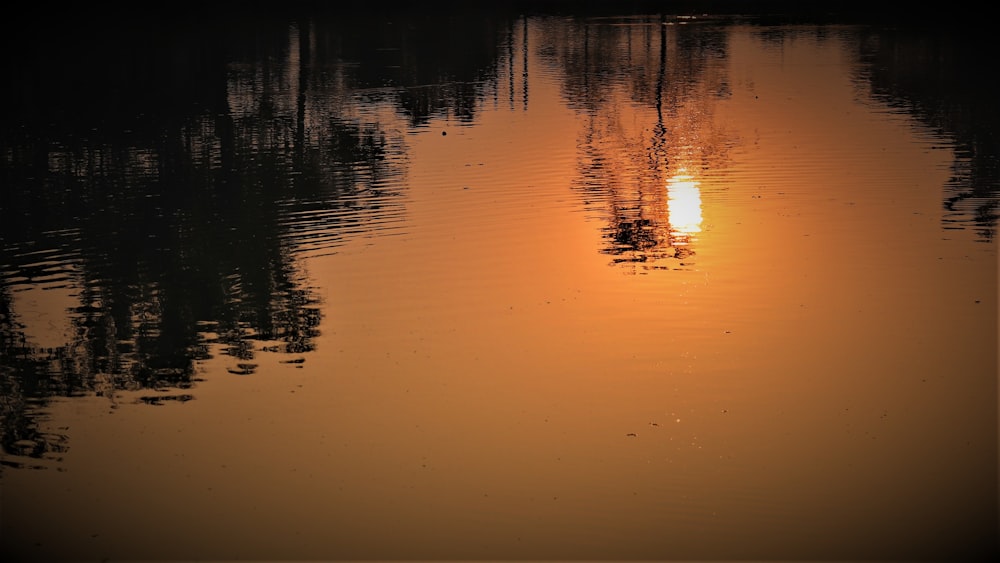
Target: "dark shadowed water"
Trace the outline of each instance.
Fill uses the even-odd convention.
[[[15,559],[964,559],[997,552],[997,229],[1000,171],[993,46],[963,28],[661,14],[551,14],[499,11],[488,13],[312,15],[150,25],[52,26],[47,41],[6,41],[0,157],[0,554]]]

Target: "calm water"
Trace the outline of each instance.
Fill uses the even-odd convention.
[[[966,558],[997,551],[997,207],[1000,200],[996,103],[986,85],[993,65],[968,34],[903,26],[767,24],[746,18],[588,17],[497,15],[272,19],[158,30],[53,31],[54,44],[6,53],[15,80],[4,93],[0,205],[0,474],[2,551],[19,559],[861,559]]]

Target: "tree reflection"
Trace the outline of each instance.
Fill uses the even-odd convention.
[[[465,123],[474,120],[477,103],[488,83],[495,81],[499,39],[508,26],[509,18],[503,10],[482,6],[479,10],[438,12],[419,10],[354,11],[348,18],[338,9],[317,15],[313,21],[314,64],[320,68],[343,63],[351,67],[347,85],[360,93],[389,100],[412,126],[424,125],[434,116],[453,117]]]
[[[941,136],[954,142],[955,158],[952,164],[952,177],[943,190],[944,229],[973,229],[980,240],[991,241],[995,237],[1000,203],[1000,146],[995,133],[1000,125],[1000,116],[993,101],[993,78],[986,69],[990,66],[989,54],[995,51],[991,38],[976,27],[958,19],[960,12],[945,11],[933,16],[934,24],[927,24],[926,15],[897,13],[887,18],[869,14],[847,18],[850,27],[829,29],[821,25],[797,28],[761,26],[754,34],[766,44],[780,50],[787,38],[804,34],[822,41],[831,37],[845,39],[858,63],[854,80],[866,94],[892,111],[905,112]],[[871,24],[884,19],[895,20],[895,25]]]
[[[198,362],[218,353],[228,355],[231,374],[255,374],[259,354],[288,353],[287,363],[300,366],[314,347],[323,310],[298,257],[330,252],[351,239],[391,231],[403,213],[399,179],[403,173],[405,127],[442,113],[470,121],[481,84],[495,66],[494,20],[380,19],[369,15],[352,19],[261,19],[221,28],[189,26],[146,34],[133,28],[86,29],[14,60],[15,88],[4,95],[1,172],[5,186],[0,207],[0,392],[0,446],[5,454],[41,459],[66,447],[58,436],[43,434],[37,427],[48,397],[94,394],[108,398],[113,409],[126,391],[148,405],[192,399]],[[18,310],[18,299],[27,289],[60,292],[76,303],[64,311],[67,327],[53,336],[58,345],[42,346],[32,335],[45,330],[40,320]],[[81,59],[97,63],[90,72],[80,67]],[[76,79],[76,89],[64,88],[67,78]]]
[[[994,40],[977,28],[960,25],[939,25],[932,27],[920,25],[866,29],[859,41],[859,54],[862,66],[859,79],[869,84],[873,96],[891,107],[903,109],[921,121],[955,139],[956,159],[952,167],[953,177],[945,188],[943,204],[946,227],[975,229],[981,239],[989,241],[995,237],[1000,201],[1000,145],[996,133],[1000,124],[1000,118],[995,101],[989,54],[995,52]]]
[[[541,51],[565,72],[564,95],[569,105],[586,116],[586,126],[578,143],[580,148],[579,175],[575,183],[591,210],[607,219],[603,252],[612,256],[615,263],[643,264],[653,268],[667,268],[663,259],[688,260],[695,252],[695,231],[673,224],[684,220],[677,194],[689,188],[686,197],[689,202],[697,194],[698,182],[686,177],[721,167],[734,140],[713,122],[713,102],[730,94],[723,63],[727,48],[724,29],[655,15],[626,18],[578,21],[545,29]]]
[[[67,449],[65,436],[41,430],[38,424],[38,397],[53,392],[48,387],[50,382],[46,376],[48,364],[53,360],[51,354],[41,354],[32,349],[20,323],[13,312],[10,289],[0,284],[0,356],[3,360],[0,364],[0,445],[2,452],[41,460],[59,460],[59,455]],[[18,467],[23,464],[10,461],[4,456],[0,456],[0,464]]]

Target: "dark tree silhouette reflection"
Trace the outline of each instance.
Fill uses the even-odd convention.
[[[951,180],[943,187],[942,204],[944,229],[972,229],[981,241],[991,241],[995,238],[1000,202],[1000,145],[996,133],[1000,125],[1000,113],[993,101],[994,79],[987,70],[997,50],[990,35],[980,27],[962,19],[961,9],[932,14],[867,14],[861,10],[842,20],[850,25],[831,27],[816,24],[824,19],[810,16],[811,25],[796,27],[762,25],[754,34],[765,43],[779,50],[789,37],[804,35],[822,40],[834,37],[843,40],[857,64],[854,80],[866,97],[888,111],[905,113],[932,130],[955,150]],[[764,20],[757,23],[779,24],[789,21],[789,15]]]
[[[890,107],[904,111],[955,141],[956,158],[952,167],[953,177],[945,188],[943,203],[945,228],[973,228],[981,239],[988,241],[995,237],[1000,199],[1000,113],[995,102],[995,79],[988,70],[997,51],[993,37],[975,26],[957,25],[950,21],[940,25],[883,26],[866,29],[858,44],[861,67],[858,80],[868,85],[873,96]]]
[[[670,186],[674,179],[722,167],[735,141],[713,122],[714,101],[730,95],[724,67],[726,44],[724,28],[708,24],[677,25],[678,21],[661,16],[637,16],[633,17],[574,20],[551,25],[541,36],[544,43],[539,48],[550,62],[565,72],[563,95],[569,105],[586,116],[586,126],[579,140],[579,174],[574,183],[592,211],[606,220],[604,253],[611,255],[614,263],[640,264],[648,268],[669,268],[663,260],[690,260],[696,250],[692,233],[672,227]]]
[[[44,402],[38,398],[66,391],[53,388],[56,383],[46,376],[50,363],[58,360],[50,353],[33,350],[11,306],[12,302],[9,288],[0,285],[0,356],[3,360],[0,364],[0,446],[5,454],[12,454],[36,460],[28,466],[44,467],[46,461],[58,461],[67,446],[65,436],[40,429],[38,419],[44,415]],[[0,464],[18,467],[26,464],[8,460],[6,456],[0,456]]]
[[[425,125],[432,116],[453,117],[463,122],[474,120],[477,101],[491,82],[496,80],[499,38],[509,25],[510,18],[502,7],[483,6],[476,10],[437,12],[418,10],[356,10],[347,18],[339,8],[318,13],[312,22],[315,65],[321,68],[336,64],[345,64],[351,67],[348,85],[360,94],[389,100],[413,126]]]
[[[43,434],[38,424],[50,396],[107,396],[113,409],[124,396],[149,404],[194,399],[198,362],[220,353],[228,356],[231,374],[255,374],[261,354],[289,354],[288,363],[302,365],[314,347],[321,320],[321,305],[298,258],[331,252],[352,239],[393,233],[405,211],[401,196],[406,127],[442,114],[471,121],[479,89],[495,67],[494,19],[375,18],[372,14],[334,19],[321,14],[315,18],[252,18],[227,26],[187,23],[150,27],[68,25],[62,40],[39,46],[9,40],[7,53],[13,88],[4,91],[0,140],[0,308],[2,460],[11,465],[38,463],[66,448],[59,436]],[[67,322],[44,343],[39,341],[40,321],[18,311],[19,299],[42,292],[47,303],[56,294],[72,304],[60,312]]]

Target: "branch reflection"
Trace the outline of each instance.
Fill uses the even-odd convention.
[[[713,113],[716,102],[731,95],[725,70],[726,32],[714,24],[671,19],[661,16],[581,20],[548,29],[541,35],[549,42],[541,48],[551,63],[565,70],[563,94],[568,105],[584,115],[579,147],[579,176],[573,181],[589,212],[607,222],[603,252],[612,256],[613,263],[648,269],[665,269],[688,266],[695,253],[701,221],[700,188],[695,176],[724,167],[736,139],[715,122]]]
[[[504,24],[489,18],[447,19],[401,16],[391,21],[370,15],[351,19],[261,20],[230,27],[163,30],[152,36],[107,24],[65,35],[65,41],[27,54],[13,70],[20,88],[5,97],[0,143],[5,190],[0,208],[0,392],[1,462],[10,465],[41,464],[67,448],[62,437],[41,432],[38,423],[50,396],[105,396],[113,410],[124,400],[156,405],[193,399],[199,362],[219,353],[228,358],[230,374],[257,374],[262,354],[285,354],[290,368],[301,367],[316,344],[323,309],[300,258],[331,252],[357,238],[387,235],[399,228],[405,211],[401,192],[406,129],[441,113],[470,121],[485,80],[495,80],[496,36]],[[102,62],[88,74],[71,58],[62,57],[71,48],[79,57]],[[61,76],[78,77],[74,91],[62,87]],[[174,80],[197,69],[199,80]],[[107,38],[99,44],[82,40],[90,34]]]

